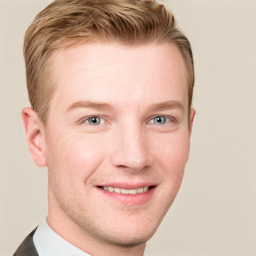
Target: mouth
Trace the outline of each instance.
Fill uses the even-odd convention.
[[[152,182],[139,182],[135,183],[127,182],[110,182],[112,183],[99,184],[95,185],[98,190],[104,197],[107,201],[112,200],[116,201],[122,204],[123,205],[135,206],[144,205],[151,201],[151,200],[153,196],[156,192],[158,185],[159,184],[155,184]]]
[[[100,188],[107,192],[120,194],[133,195],[145,193],[150,190],[154,188],[156,186],[149,186],[141,187],[133,189],[128,189],[115,187],[105,186],[101,186],[103,187],[98,187]]]

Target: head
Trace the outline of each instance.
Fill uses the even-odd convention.
[[[49,176],[49,207],[48,222],[52,228],[73,244],[94,255],[107,255],[105,247],[111,248],[109,252],[113,255],[114,248],[133,249],[140,254],[146,241],[153,235],[176,196],[180,186],[189,153],[190,137],[194,113],[191,107],[194,78],[193,60],[190,45],[186,38],[176,27],[173,15],[162,6],[154,1],[108,0],[57,0],[39,14],[26,33],[24,50],[27,70],[27,83],[32,109],[26,108],[23,112],[23,119],[30,151],[37,166],[48,166]]]

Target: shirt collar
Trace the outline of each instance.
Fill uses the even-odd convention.
[[[51,229],[47,223],[45,219],[41,221],[36,230],[33,237],[33,241],[39,256],[68,256],[72,255],[79,256],[91,256],[78,248],[71,244],[61,237]]]

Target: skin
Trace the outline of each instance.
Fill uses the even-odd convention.
[[[195,111],[188,112],[188,90],[186,69],[180,53],[173,44],[149,44],[133,47],[128,47],[112,43],[93,43],[60,50],[52,55],[49,63],[53,70],[56,89],[50,105],[47,122],[43,124],[31,108],[24,108],[23,119],[28,145],[34,160],[38,166],[48,166],[49,176],[49,210],[47,220],[48,224],[55,232],[74,245],[92,255],[100,256],[131,255],[143,255],[146,242],[154,233],[175,198],[181,184],[185,167],[189,154],[191,132]],[[154,187],[147,192],[139,195],[123,195],[104,191],[101,186],[114,186],[123,188]],[[190,126],[187,120],[190,115]]]

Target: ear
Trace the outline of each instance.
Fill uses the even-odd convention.
[[[193,125],[196,112],[195,109],[191,109],[190,114],[190,120],[189,133],[191,137]]]
[[[46,161],[44,153],[45,151],[45,142],[44,129],[44,125],[37,114],[33,109],[28,107],[29,108],[24,108],[22,112],[22,118],[23,124],[25,131],[26,139],[29,151],[34,161],[37,166],[42,167],[46,166]]]
[[[188,145],[188,149],[186,157],[187,162],[189,157],[190,151],[190,140],[192,132],[193,125],[194,121],[194,118],[196,113],[195,109],[191,109],[190,111],[189,126],[189,138]]]

